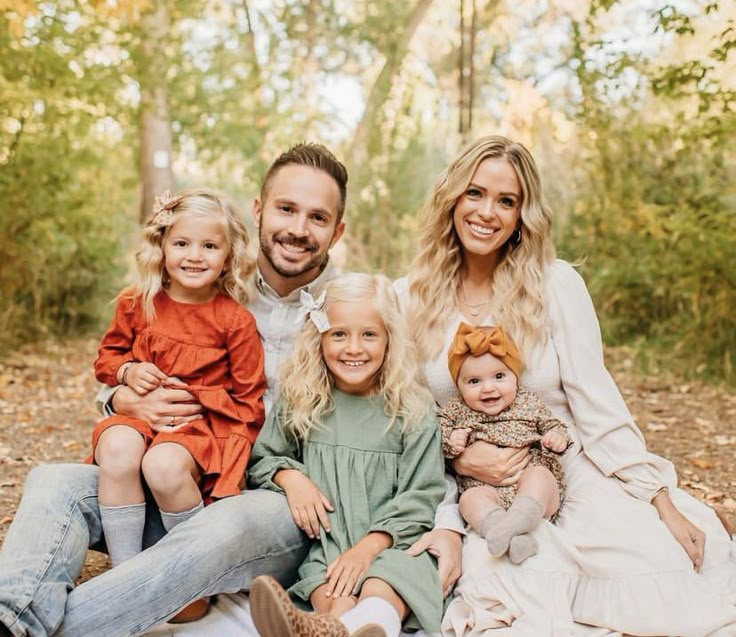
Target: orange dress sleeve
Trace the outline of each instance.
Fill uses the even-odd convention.
[[[113,386],[118,384],[117,371],[124,363],[135,360],[132,351],[136,333],[134,315],[135,303],[128,297],[120,297],[117,302],[115,313],[110,326],[101,341],[98,351],[98,356],[94,363],[95,377],[102,383]]]

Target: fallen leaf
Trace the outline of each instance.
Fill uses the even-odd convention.
[[[694,458],[696,459],[691,459],[691,463],[695,466],[700,469],[709,469],[713,468],[713,463],[706,458]]]
[[[732,498],[728,497],[730,498],[725,498],[720,504],[720,506],[724,508],[732,511],[736,511],[736,499]]]

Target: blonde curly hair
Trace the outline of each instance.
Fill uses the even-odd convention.
[[[404,428],[411,428],[433,409],[433,400],[429,391],[420,379],[420,369],[413,343],[408,334],[397,296],[389,279],[382,275],[348,273],[334,279],[322,286],[325,293],[325,312],[333,303],[346,301],[371,303],[381,317],[388,335],[387,347],[375,392],[385,397],[385,412],[388,419],[387,430],[400,420]],[[332,396],[334,378],[325,363],[322,353],[322,335],[308,318],[295,342],[293,355],[282,370],[279,385],[285,406],[281,422],[285,430],[299,442],[307,441],[311,430],[320,426],[323,418],[335,408]]]
[[[501,136],[484,136],[467,146],[440,176],[429,199],[424,205],[421,216],[420,251],[411,265],[408,278],[410,295],[408,315],[410,323],[414,328],[415,339],[424,360],[430,360],[438,355],[442,348],[445,328],[459,307],[458,296],[464,264],[463,247],[454,226],[453,217],[456,204],[469,185],[480,163],[489,158],[505,158],[515,171],[522,188],[521,215],[521,241],[517,246],[510,241],[503,247],[499,264],[492,276],[493,292],[491,307],[495,321],[510,332],[526,356],[542,336],[547,314],[543,283],[545,267],[556,258],[551,236],[552,213],[544,200],[538,171],[532,155],[524,146]]]
[[[142,244],[136,254],[139,279],[136,284],[123,292],[120,296],[142,302],[145,319],[150,323],[155,317],[154,299],[168,284],[168,275],[165,269],[163,244],[176,221],[183,216],[217,217],[223,220],[229,253],[226,262],[226,268],[215,284],[217,289],[242,304],[247,304],[250,298],[247,285],[255,268],[255,260],[248,250],[249,238],[242,214],[229,200],[210,190],[201,188],[185,191],[173,196],[166,193],[157,199],[152,213],[142,228]]]

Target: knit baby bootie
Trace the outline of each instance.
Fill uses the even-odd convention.
[[[510,542],[513,537],[527,533],[536,527],[543,518],[544,509],[536,499],[528,496],[517,496],[508,511],[502,516],[497,516],[490,520],[483,522],[484,535],[490,554],[495,557],[499,557],[505,555],[509,549]],[[496,513],[495,509],[487,518]]]
[[[275,579],[269,576],[259,576],[254,580],[249,593],[251,611],[254,623],[261,637],[350,637],[346,628],[339,619],[331,615],[306,613],[296,608],[285,591]],[[363,637],[369,637],[368,633]]]
[[[524,533],[511,538],[508,552],[510,561],[515,564],[519,564],[537,553],[539,549],[537,541],[528,533]]]

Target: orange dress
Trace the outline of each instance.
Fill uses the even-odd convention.
[[[143,435],[147,447],[165,442],[174,442],[186,447],[204,474],[200,486],[205,501],[240,494],[251,449],[264,420],[263,394],[266,388],[264,372],[264,354],[253,315],[230,297],[221,294],[205,304],[188,304],[175,301],[162,291],[155,299],[156,318],[146,325],[141,304],[128,298],[119,299],[111,326],[103,337],[94,366],[97,380],[108,385],[118,385],[116,374],[121,365],[129,361],[151,362],[169,376],[178,378],[183,383],[166,385],[189,390],[204,408],[203,416],[173,432],[155,432],[146,421],[116,414],[100,421],[93,431],[93,452],[87,462],[93,462],[95,448],[102,432],[113,425],[128,425]]]

